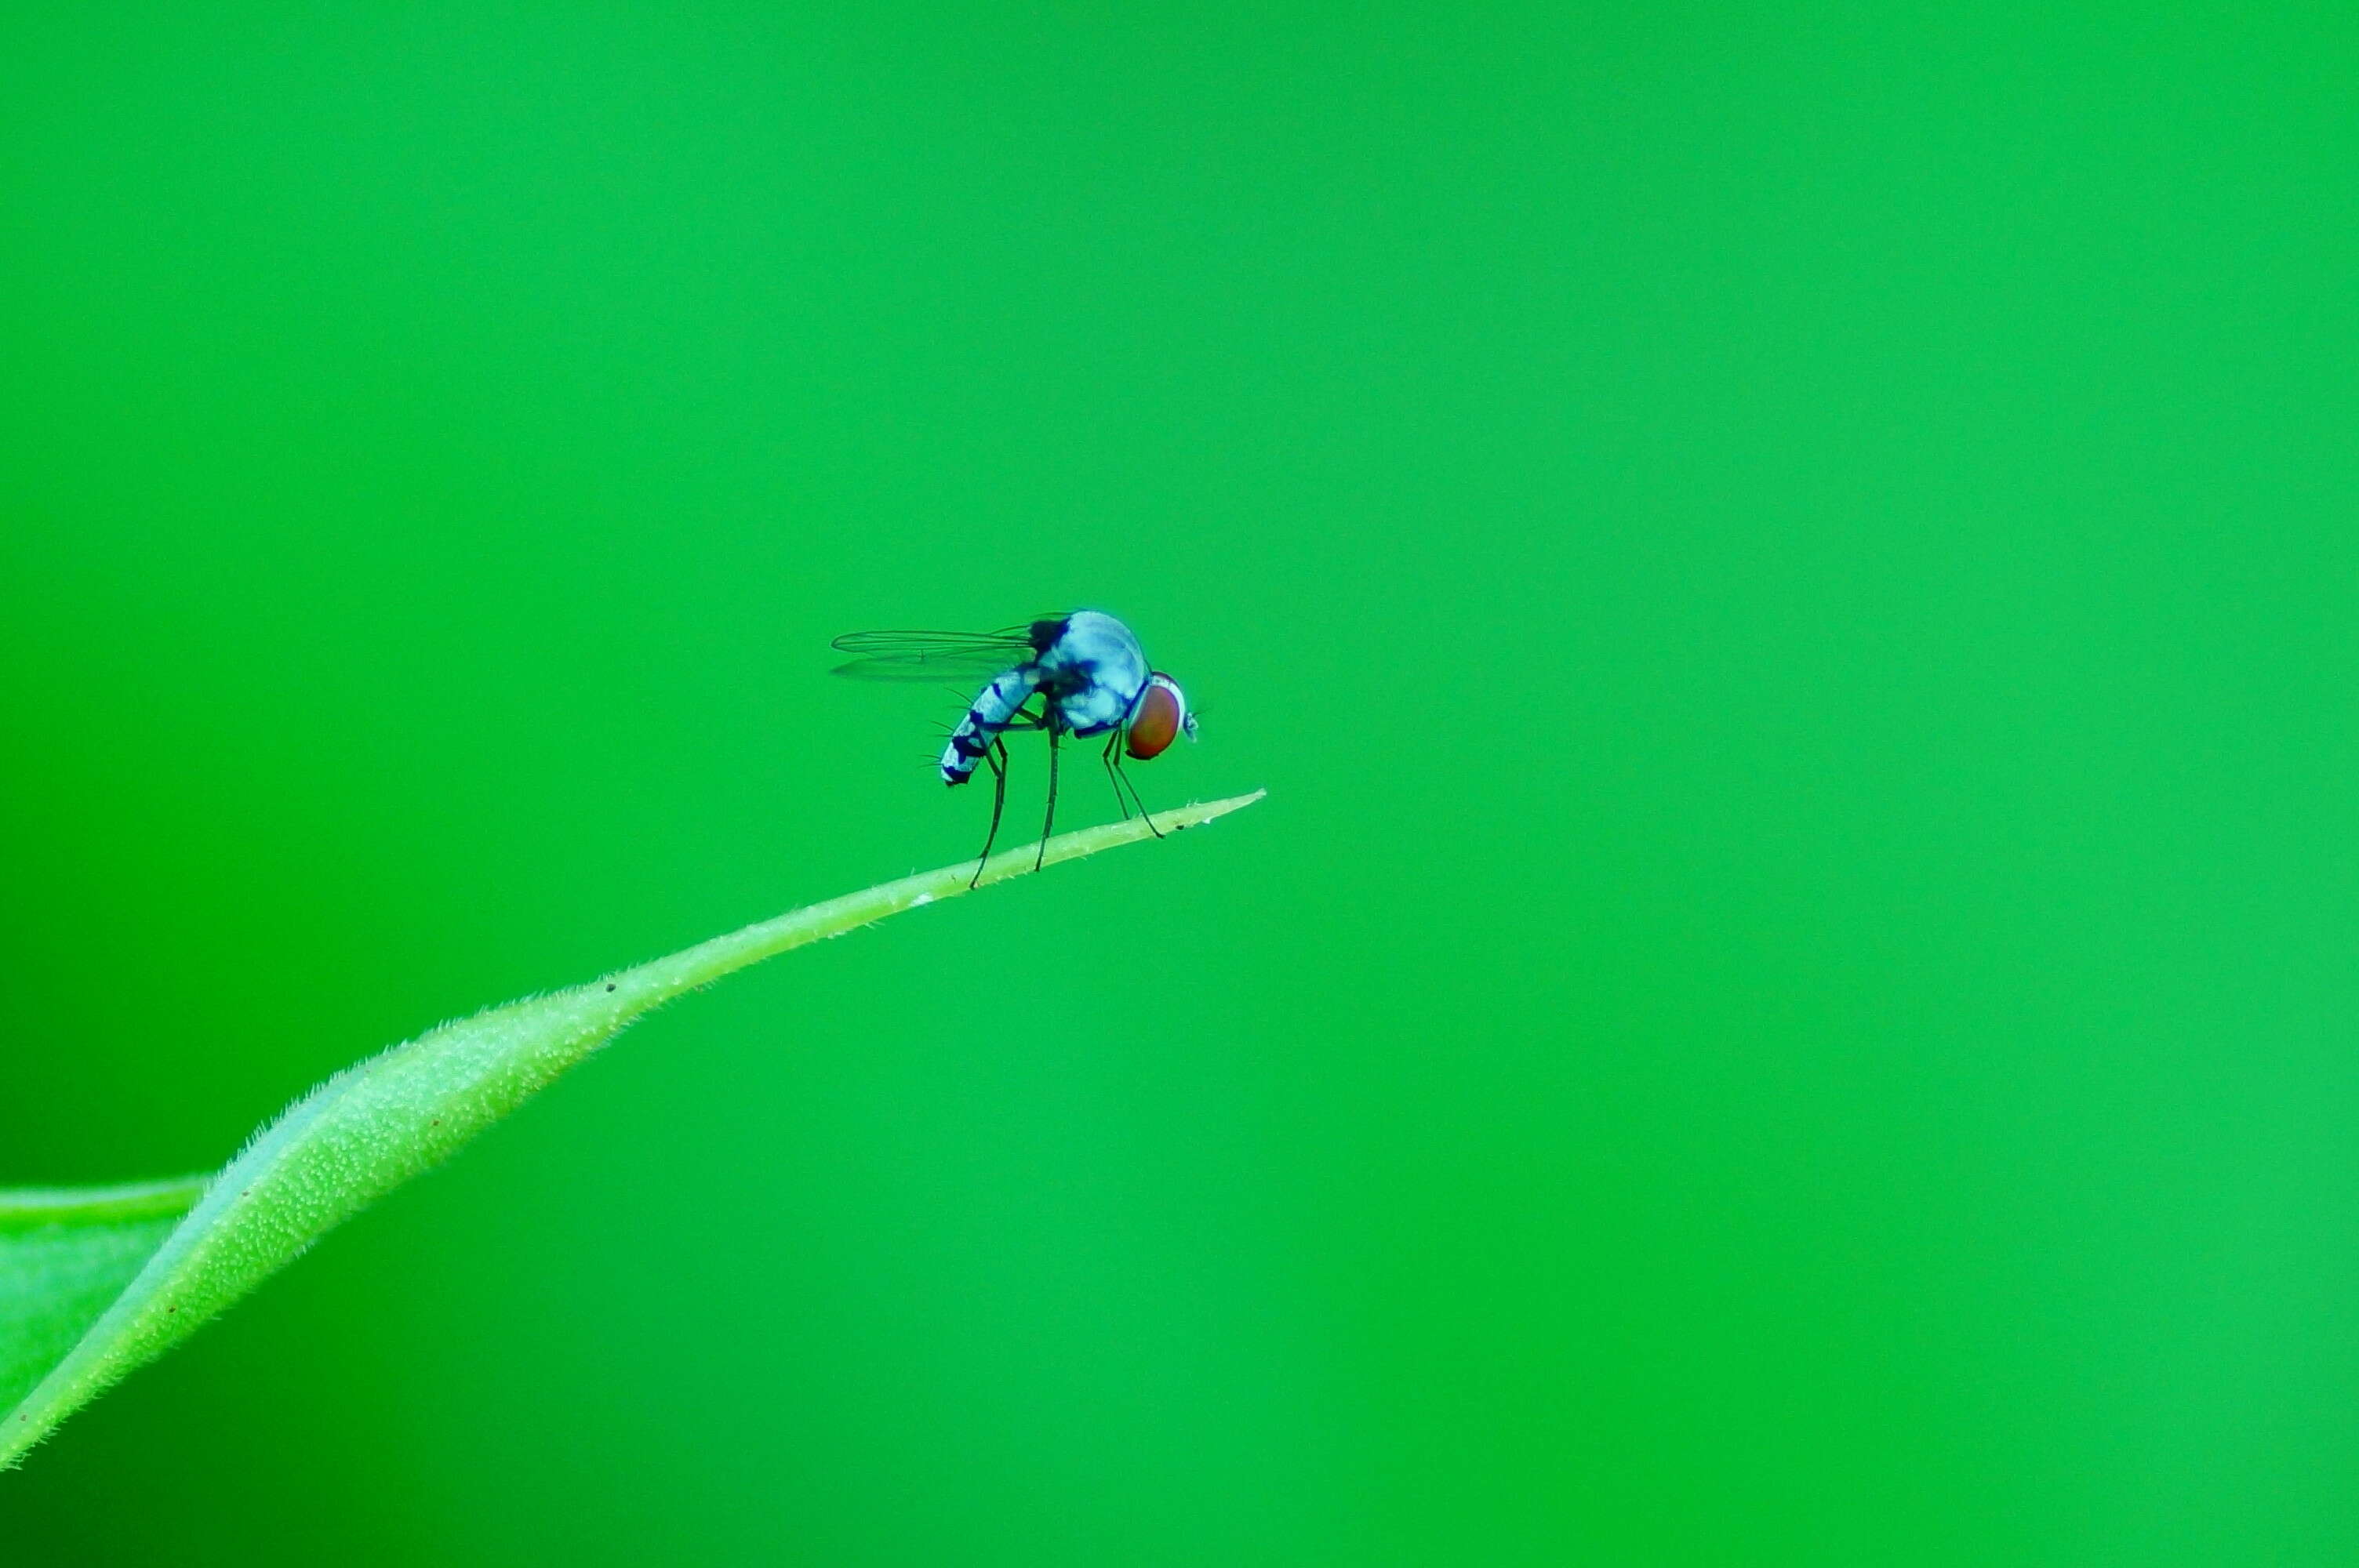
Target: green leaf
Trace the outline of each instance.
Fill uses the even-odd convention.
[[[0,1423],[0,1468],[9,1467],[63,1419],[128,1372],[170,1347],[376,1197],[435,1164],[649,1010],[777,953],[969,891],[972,861],[811,905],[570,989],[508,1004],[437,1028],[331,1077],[264,1130],[218,1175],[121,1187],[0,1193],[0,1401],[16,1401]],[[1061,835],[1047,842],[1044,863],[1056,863],[1206,822],[1261,798],[1262,791]],[[992,857],[977,886],[1030,872],[1038,845]]]
[[[14,1405],[55,1364],[134,1277],[205,1188],[207,1177],[195,1177],[106,1188],[0,1190],[0,1406]]]

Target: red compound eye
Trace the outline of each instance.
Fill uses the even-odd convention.
[[[1150,760],[1165,751],[1180,732],[1186,717],[1185,700],[1177,686],[1165,676],[1155,674],[1133,713],[1126,737],[1126,753],[1135,760]]]

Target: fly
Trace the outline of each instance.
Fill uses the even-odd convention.
[[[933,680],[953,676],[989,676],[949,736],[936,765],[946,785],[970,783],[979,763],[989,766],[995,783],[991,824],[971,887],[978,880],[996,838],[1006,802],[1009,731],[1045,730],[1049,744],[1049,802],[1035,871],[1041,867],[1057,806],[1059,748],[1063,738],[1108,737],[1101,756],[1125,821],[1135,802],[1147,812],[1123,762],[1158,757],[1181,733],[1194,740],[1198,723],[1176,681],[1149,666],[1136,636],[1118,619],[1100,611],[1081,611],[990,633],[887,631],[855,633],[833,640],[832,648],[857,656],[833,673],[861,679]]]

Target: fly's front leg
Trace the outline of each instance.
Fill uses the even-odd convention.
[[[1131,800],[1136,803],[1140,816],[1148,827],[1151,834],[1158,838],[1168,837],[1154,823],[1151,812],[1147,810],[1134,781],[1127,773],[1123,755],[1109,746],[1106,757],[1109,771],[1116,782],[1118,799],[1126,786]],[[1126,806],[1123,816],[1126,821],[1130,814]]]
[[[1125,821],[1128,820],[1131,815],[1130,805],[1123,787],[1123,781],[1116,757],[1117,749],[1124,739],[1125,733],[1119,727],[1111,734],[1102,755],[1102,761],[1116,794],[1118,805]]]

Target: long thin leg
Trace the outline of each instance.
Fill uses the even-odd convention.
[[[1102,753],[1102,761],[1117,796],[1117,802],[1124,819],[1128,820],[1131,815],[1130,804],[1125,794],[1115,758],[1116,750],[1125,736],[1123,730],[1118,727],[1110,735],[1106,745]]]
[[[1146,806],[1134,780],[1129,775],[1122,759],[1118,756],[1113,760],[1112,769],[1121,784],[1127,785],[1131,796],[1154,837],[1160,838],[1167,836],[1154,824],[1152,815]]]
[[[1006,752],[1004,740],[995,735],[991,747],[985,751],[984,759],[991,768],[995,778],[994,806],[989,831],[970,884],[971,891],[976,886],[993,847],[1004,810],[1006,781]]]
[[[1046,816],[1039,849],[1036,856],[1035,871],[1040,870],[1044,862],[1046,844],[1052,828],[1058,792],[1059,744],[1062,730],[1052,714],[1048,729],[1049,741],[1049,776]]]

